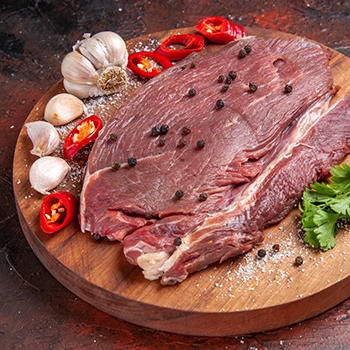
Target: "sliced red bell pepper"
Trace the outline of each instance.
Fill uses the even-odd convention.
[[[70,158],[86,145],[96,139],[100,130],[102,129],[103,124],[101,119],[95,115],[91,115],[80,122],[67,136],[64,142],[64,158],[66,159]]]
[[[202,36],[194,34],[180,34],[178,35],[174,35],[165,40],[155,51],[157,53],[162,55],[166,57],[172,61],[176,61],[181,60],[188,56],[191,53],[201,51],[205,44],[204,38]],[[178,48],[173,46],[174,45],[182,45]]]
[[[40,212],[40,225],[42,230],[46,233],[51,234],[60,230],[65,227],[69,225],[77,215],[77,201],[76,197],[72,194],[68,192],[56,192],[58,193],[53,193],[45,197],[41,205]]]
[[[128,64],[127,66],[130,70],[144,78],[152,78],[154,77],[164,70],[172,66],[171,61],[166,57],[154,52],[148,51],[142,51],[138,52],[135,52],[129,55],[128,60]]]
[[[222,17],[216,16],[210,16],[198,22],[198,23],[194,28],[205,37],[213,42],[220,44],[226,44],[236,39],[241,38],[245,36],[245,31],[244,27],[236,24]]]

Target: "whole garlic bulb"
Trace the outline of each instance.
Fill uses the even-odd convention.
[[[125,42],[118,34],[108,31],[104,31],[87,38],[79,42],[73,47],[73,51],[66,55],[61,66],[61,71],[64,78],[63,82],[66,91],[80,98],[107,95],[120,91],[127,81],[126,68],[127,64],[128,54]]]
[[[57,131],[52,124],[44,121],[36,121],[30,122],[25,124],[29,138],[30,138],[33,144],[33,148],[30,153],[39,157],[49,155],[54,152],[57,148],[59,144],[59,139],[60,141],[59,135]]]
[[[64,125],[68,123],[82,115],[83,113],[87,114],[86,108],[84,104],[80,99],[75,96],[71,94],[65,93],[60,94],[56,95],[50,99],[45,108],[44,115],[44,119],[53,125],[57,126]]]
[[[70,169],[70,168],[66,161],[60,158],[56,157],[49,156],[45,156],[36,160],[32,165],[29,172],[29,180],[32,187],[37,191],[44,195],[50,194],[49,191],[53,189],[59,185],[62,181]]]

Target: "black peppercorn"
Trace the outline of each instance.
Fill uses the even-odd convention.
[[[154,126],[151,131],[151,134],[152,136],[156,136],[160,135],[160,131],[159,127],[155,126]]]
[[[226,84],[231,84],[232,82],[232,78],[229,76],[228,75],[225,81]]]
[[[228,75],[229,75],[229,77],[233,80],[237,77],[237,73],[234,71],[230,71]]]
[[[240,58],[242,58],[246,57],[247,53],[244,49],[241,49],[238,54],[239,59]]]
[[[115,161],[113,162],[112,162],[111,166],[113,170],[119,170],[121,166],[119,162]]]
[[[191,97],[194,97],[196,94],[196,90],[192,88],[188,91],[188,95]]]
[[[186,144],[186,140],[183,138],[181,138],[178,143],[178,147],[184,147]]]
[[[218,83],[222,83],[223,82],[225,78],[224,75],[220,75],[218,78]]]
[[[175,197],[176,199],[180,199],[184,196],[184,192],[181,190],[177,190],[175,193]]]
[[[225,84],[225,85],[222,86],[221,91],[226,92],[228,90],[229,86]]]
[[[115,133],[111,133],[109,137],[109,139],[112,143],[113,142],[117,140],[117,135]]]
[[[256,84],[252,83],[249,83],[249,88],[251,92],[253,92],[257,91],[258,88]]]
[[[164,125],[161,125],[160,129],[160,133],[163,134],[167,134],[169,130],[169,126],[166,124],[162,124]]]
[[[196,65],[193,61],[190,66],[190,68],[195,68],[196,66]]]
[[[182,244],[182,240],[181,237],[176,237],[174,240],[174,245],[176,246],[180,246]]]
[[[129,166],[134,167],[137,163],[137,159],[132,157],[130,158],[128,158],[127,162]]]
[[[202,201],[206,201],[208,197],[208,194],[206,193],[201,193],[199,196],[199,200]]]
[[[257,256],[259,258],[264,258],[266,255],[266,251],[264,249],[260,249],[259,251],[258,249]]]
[[[220,99],[218,101],[217,99],[216,106],[219,110],[220,109],[224,107],[224,101]]]
[[[248,55],[252,50],[252,49],[250,45],[246,45],[244,48],[244,49]]]
[[[158,146],[164,146],[165,144],[165,140],[163,139],[159,139],[158,144]]]
[[[188,135],[191,131],[190,127],[186,126],[184,127],[183,127],[181,131],[182,135]]]
[[[293,88],[291,85],[287,84],[287,86],[286,84],[284,90],[287,94],[288,93],[292,92]]]
[[[202,139],[201,139],[197,141],[197,147],[201,149],[204,148],[205,144],[205,141]]]
[[[99,234],[94,234],[92,235],[94,239],[94,240],[98,240],[101,239],[101,235]]]
[[[303,263],[303,258],[301,256],[297,256],[294,263],[295,266],[301,266]]]

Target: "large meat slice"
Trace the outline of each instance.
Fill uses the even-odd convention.
[[[258,180],[266,174],[279,149],[292,137],[295,125],[301,115],[311,115],[316,119],[323,115],[332,92],[332,79],[328,64],[328,54],[318,45],[297,37],[289,39],[278,38],[266,40],[254,36],[231,44],[215,54],[203,57],[194,56],[168,70],[144,85],[108,123],[93,147],[89,160],[81,198],[81,228],[95,234],[124,241],[127,260],[144,268],[146,278],[154,279],[163,275],[163,283],[167,284],[183,280],[187,274],[215,261],[239,254],[250,249],[262,240],[261,227],[267,224],[252,219],[249,210],[237,216],[237,206],[242,207]],[[226,92],[222,91],[223,83],[218,83],[219,74],[227,76],[232,69],[237,75]],[[164,124],[169,125],[169,133],[159,136],[151,136],[151,128]],[[193,247],[196,255],[186,268],[186,253],[181,253]],[[245,57],[240,59],[237,53],[248,44],[253,50]],[[112,170],[111,165],[114,160],[123,164],[119,170]],[[211,237],[222,237],[222,246],[213,244]],[[118,142],[109,142],[110,133],[118,134]],[[138,160],[133,168],[125,162],[132,157]],[[182,127],[190,127],[191,133],[182,136]],[[249,88],[249,83],[254,83],[258,89],[253,93]],[[217,100],[224,100],[223,109],[216,106]],[[285,84],[293,86],[292,92],[285,92]],[[203,148],[197,146],[198,139],[206,141]],[[196,250],[202,240],[205,231],[205,245]],[[195,89],[195,96],[188,96],[189,89]],[[175,198],[176,191],[182,191],[183,197]],[[281,191],[286,193],[289,189],[286,185]],[[209,197],[202,201],[204,193]],[[160,138],[166,143],[160,145]],[[206,246],[211,252],[205,253]],[[228,236],[231,243],[226,244]]]
[[[241,187],[240,194],[235,196],[235,201],[221,211],[212,215],[208,215],[203,222],[195,227],[183,237],[179,246],[164,250],[164,246],[139,230],[124,239],[125,246],[124,251],[129,261],[142,267],[146,276],[151,279],[162,277],[162,284],[172,284],[183,281],[190,273],[202,269],[211,263],[241,254],[263,239],[262,230],[270,224],[280,221],[298,202],[305,188],[311,183],[327,175],[330,168],[341,161],[350,150],[350,93],[329,111],[321,114],[316,106],[305,113],[266,160],[263,171],[250,183]]]

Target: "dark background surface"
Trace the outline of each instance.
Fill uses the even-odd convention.
[[[31,250],[23,234],[17,217],[12,186],[12,162],[17,136],[27,116],[35,104],[49,88],[61,78],[60,65],[63,58],[85,31],[94,33],[104,30],[111,30],[118,33],[126,40],[148,33],[174,28],[194,26],[200,19],[209,15],[225,16],[241,25],[279,30],[305,36],[324,44],[350,57],[350,1],[313,0],[275,1],[270,0],[210,1],[205,0],[185,1],[112,1],[108,0],[90,1],[67,0],[59,1],[19,1],[1,0],[0,11],[0,168],[0,343],[2,349],[77,349],[81,348],[106,349],[237,349],[348,349],[350,342],[350,299],[329,311],[310,320],[270,332],[241,337],[225,337],[219,338],[191,337],[161,332],[133,325],[99,311],[73,295],[50,275]]]

